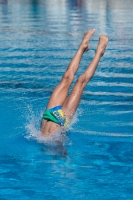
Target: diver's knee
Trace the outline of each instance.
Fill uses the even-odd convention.
[[[78,84],[84,87],[86,85],[87,81],[86,76],[84,74],[80,76],[77,80],[77,84]]]
[[[74,74],[73,73],[69,71],[70,72],[66,72],[63,77],[62,79],[65,81],[72,82],[74,79]]]

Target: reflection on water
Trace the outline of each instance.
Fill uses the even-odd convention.
[[[123,0],[119,1],[120,0],[111,0],[113,1],[105,0],[98,1],[90,0],[63,0],[65,1],[57,0],[23,0],[24,1],[18,0],[17,2],[14,0],[0,0],[0,4],[20,4],[18,5],[22,4],[39,5],[43,5],[52,6],[52,8],[56,6],[65,7],[67,5],[76,8],[84,8],[96,10],[100,11],[100,9],[120,9],[127,9],[131,10],[133,7],[132,0],[126,0],[128,1]]]
[[[133,5],[131,0],[126,1],[122,0],[120,5],[119,0],[115,1],[111,1],[103,0],[99,1],[89,0],[77,0],[71,1],[69,0],[59,1],[53,0],[55,1],[44,0],[46,1],[40,0],[26,0],[22,1],[4,0],[0,0],[0,4],[18,5],[15,7],[0,7],[1,12],[0,13],[1,20],[5,15],[11,20],[12,26],[16,26],[17,20],[23,27],[23,23],[27,24],[29,29],[30,27],[28,21],[24,20],[29,16],[32,19],[31,17],[37,17],[38,21],[45,19],[49,25],[55,27],[55,24],[52,23],[53,17],[55,18],[55,22],[64,24],[65,23],[70,24],[74,30],[79,30],[79,28],[82,24],[87,23],[89,17],[89,23],[87,26],[98,28],[101,33],[103,29],[103,31],[108,34],[110,29],[114,30],[114,27],[117,31],[117,37],[121,38],[125,32],[125,28],[129,28],[128,26],[131,15],[124,12],[121,15],[120,9],[129,9],[129,11],[133,9]],[[21,5],[27,4],[31,5],[26,10],[20,8]],[[67,11],[67,7],[74,9],[68,16]],[[39,6],[43,5],[45,8],[45,13]],[[107,10],[113,10],[113,12],[107,12]],[[64,25],[62,31],[67,28]],[[31,19],[30,23],[32,26],[33,21]],[[112,31],[112,35],[114,35],[114,31]],[[93,14],[90,19],[90,15]],[[8,11],[10,13],[10,17],[9,15]],[[122,25],[121,27],[121,23],[123,23]],[[83,29],[86,30],[86,28]],[[6,11],[7,8],[7,13]]]
[[[85,5],[85,0],[72,0],[74,1],[68,0],[67,2],[69,6],[77,8],[83,8]]]
[[[7,4],[8,2],[8,0],[0,0],[0,4]]]

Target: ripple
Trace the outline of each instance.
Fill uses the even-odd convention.
[[[84,94],[88,95],[92,95],[96,96],[94,95],[99,96],[116,96],[129,97],[133,97],[133,94],[129,93],[115,92],[97,92],[85,91]]]
[[[97,72],[97,75],[101,77],[108,77],[119,78],[117,77],[125,78],[130,79],[128,78],[133,78],[133,74],[119,73],[110,73],[112,72],[108,73]]]
[[[121,138],[119,137],[126,138],[131,138],[132,139],[133,138],[133,134],[123,133],[125,134],[121,133],[117,133],[103,132],[90,131],[82,130],[78,130],[78,133],[91,135],[98,136],[114,137]],[[133,140],[130,141],[133,142]]]

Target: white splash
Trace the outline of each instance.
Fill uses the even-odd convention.
[[[28,115],[26,115],[27,117],[27,124],[25,125],[26,133],[25,138],[29,140],[35,140],[40,143],[43,143],[49,145],[57,145],[64,144],[62,145],[68,144],[66,145],[71,145],[71,142],[67,135],[67,132],[70,130],[72,130],[72,125],[78,121],[78,117],[76,117],[80,114],[81,110],[79,113],[79,110],[77,115],[77,111],[75,114],[68,129],[67,129],[65,133],[61,132],[59,132],[51,136],[46,137],[42,136],[42,134],[40,130],[41,119],[42,117],[43,111],[35,113],[34,112],[31,106],[28,106]]]

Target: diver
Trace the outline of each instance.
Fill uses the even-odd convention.
[[[91,62],[83,74],[79,76],[72,90],[70,95],[68,97],[68,90],[74,79],[74,76],[77,71],[82,57],[84,52],[88,51],[90,49],[90,45],[88,43],[95,31],[95,28],[94,30],[90,30],[86,32],[78,49],[76,53],[72,59],[69,65],[60,82],[55,88],[51,96],[45,111],[43,115],[41,126],[41,132],[43,137],[51,136],[60,131],[64,131],[69,125],[79,104],[83,91],[88,82],[90,81],[93,76],[95,72],[101,57],[103,56],[105,50],[108,43],[108,37],[103,34],[100,36],[95,55]]]

